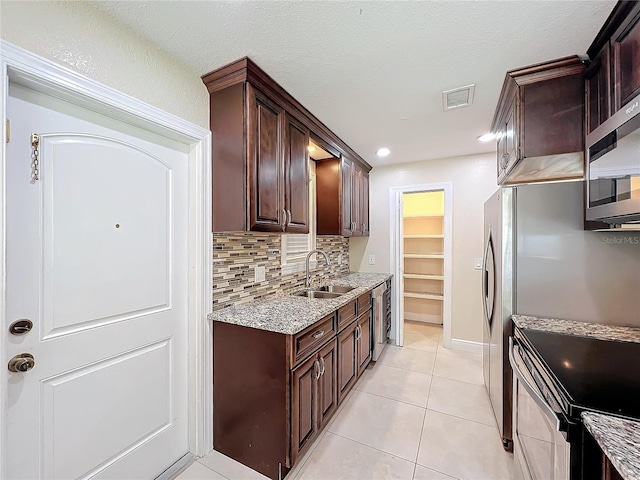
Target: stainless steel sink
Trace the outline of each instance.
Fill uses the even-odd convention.
[[[309,298],[324,299],[329,299],[336,298],[342,295],[341,293],[337,293],[325,291],[311,290],[304,291],[300,291],[293,294],[295,296],[300,296]]]
[[[356,287],[337,285],[330,285],[326,286],[323,286],[319,288],[315,289],[318,291],[331,292],[339,293],[341,294],[348,293],[358,287]]]

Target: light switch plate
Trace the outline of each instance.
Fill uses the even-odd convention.
[[[482,258],[475,258],[474,263],[474,265],[475,269],[480,270],[482,269]]]
[[[259,266],[254,269],[254,282],[261,282],[265,281],[266,275],[266,270],[264,266]]]
[[[369,255],[368,261],[369,265],[374,265],[375,263],[375,255]]]

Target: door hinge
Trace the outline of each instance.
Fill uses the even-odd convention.
[[[31,179],[31,183],[34,183],[39,180],[39,135],[33,132],[30,137],[31,144],[32,148],[32,152],[31,157],[32,161],[31,168],[32,166]]]
[[[7,144],[10,143],[11,137],[11,124],[10,119],[7,118],[6,121],[6,142]]]

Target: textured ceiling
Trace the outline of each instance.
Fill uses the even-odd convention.
[[[555,1],[377,1],[215,2],[209,1],[93,1],[96,6],[203,74],[244,56],[253,60],[372,165],[433,159],[495,150],[495,143],[481,144],[475,138],[489,129],[506,70],[573,54],[583,55],[613,7],[614,1]],[[474,105],[443,113],[441,91],[476,83]],[[392,153],[386,159],[378,159],[374,153],[381,145],[390,148]]]

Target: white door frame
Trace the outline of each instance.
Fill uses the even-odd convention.
[[[403,272],[403,262],[402,258],[404,247],[404,243],[402,239],[403,221],[402,211],[403,207],[403,193],[415,193],[431,191],[444,191],[444,284],[443,313],[443,343],[446,348],[451,348],[451,308],[452,288],[453,210],[453,186],[452,182],[426,184],[412,185],[390,188],[390,255],[393,278],[392,298],[394,323],[392,330],[395,334],[395,344],[403,347],[404,320],[404,305],[402,296],[404,287]]]
[[[6,110],[9,82],[16,82],[118,120],[164,136],[184,145],[188,148],[188,203],[189,207],[188,260],[189,277],[188,282],[188,402],[189,452],[200,457],[213,449],[212,429],[213,409],[213,349],[211,324],[206,317],[212,306],[211,163],[211,135],[209,131],[113,89],[5,41],[0,41],[0,63],[2,75],[0,106],[2,112],[0,168],[0,399],[0,478],[5,478],[6,430],[6,388],[8,376],[6,367],[5,344],[7,340],[6,297],[6,190],[5,186],[6,144]],[[14,138],[10,141],[28,141]]]

